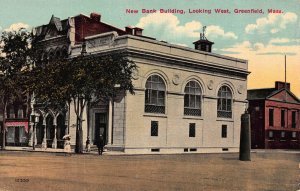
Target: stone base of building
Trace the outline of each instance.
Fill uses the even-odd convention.
[[[107,145],[106,144],[105,149],[107,149],[107,151],[117,151],[124,152],[124,145]]]
[[[124,149],[124,152],[127,154],[175,154],[194,153],[234,153],[239,152],[239,148],[237,147],[221,147],[223,148],[217,147],[189,147],[167,148],[163,147],[139,148],[128,148],[128,147]]]

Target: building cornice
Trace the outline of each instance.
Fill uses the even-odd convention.
[[[194,60],[183,58],[171,56],[166,54],[162,54],[144,51],[134,48],[130,47],[126,49],[126,52],[128,52],[130,56],[145,59],[149,59],[154,60],[160,62],[165,62],[174,66],[174,65],[184,67],[191,68],[203,71],[207,71],[210,73],[217,73],[222,74],[239,77],[246,78],[249,73],[250,75],[250,72],[236,68],[226,67],[219,65],[213,64],[209,62]]]
[[[118,39],[126,39],[126,38],[139,40],[140,41],[149,42],[155,44],[169,47],[179,49],[186,51],[198,53],[211,56],[214,57],[228,60],[237,62],[241,62],[247,64],[248,62],[247,60],[236,58],[228,56],[218,54],[209,52],[202,51],[194,49],[191,48],[178,45],[172,44],[165,42],[155,40],[138,36],[128,35],[121,35],[123,36],[119,36]]]

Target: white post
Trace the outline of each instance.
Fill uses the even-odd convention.
[[[30,127],[29,132],[30,136],[28,144],[30,147],[33,146],[33,138],[34,140],[33,132],[34,134],[33,129],[34,124],[33,126],[32,122],[30,122]]]
[[[33,129],[35,124],[33,123],[35,122],[31,120],[36,120],[31,117],[34,115],[34,110],[35,98],[34,91],[31,96],[30,109],[31,109],[30,120],[30,127],[29,134],[30,132],[29,146],[33,146],[33,141],[34,143],[33,138],[34,140],[33,132],[34,134]]]
[[[57,136],[56,138],[57,130],[57,125],[56,124],[52,126],[54,126],[54,138],[52,144],[52,148],[55,148],[56,150],[57,146]]]
[[[44,116],[43,127],[44,125],[44,135],[42,144],[42,148],[46,150],[47,148],[47,138],[46,140],[47,132],[46,134],[47,130],[46,120]]]
[[[112,117],[112,108],[113,110],[112,105],[112,101],[110,98],[109,103],[109,109],[108,113],[109,111],[108,118],[108,142],[107,140],[109,146],[110,145],[112,144],[112,122],[113,124]]]

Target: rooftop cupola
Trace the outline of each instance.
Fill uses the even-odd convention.
[[[215,43],[210,41],[205,37],[205,32],[206,26],[203,27],[203,31],[204,32],[200,33],[200,40],[197,41],[192,44],[195,44],[195,49],[198,50],[209,52],[211,52],[212,48],[212,45]]]

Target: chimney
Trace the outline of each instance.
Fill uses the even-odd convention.
[[[90,14],[90,18],[95,21],[98,22],[100,22],[101,18],[101,14],[95,13],[94,12]]]
[[[138,36],[142,36],[142,33],[143,29],[141,28],[128,26],[124,28],[126,29],[125,30],[127,34]]]
[[[285,82],[277,81],[275,83],[275,89],[278,90],[286,88],[285,87]],[[287,90],[290,90],[290,83],[286,83],[286,86]]]

